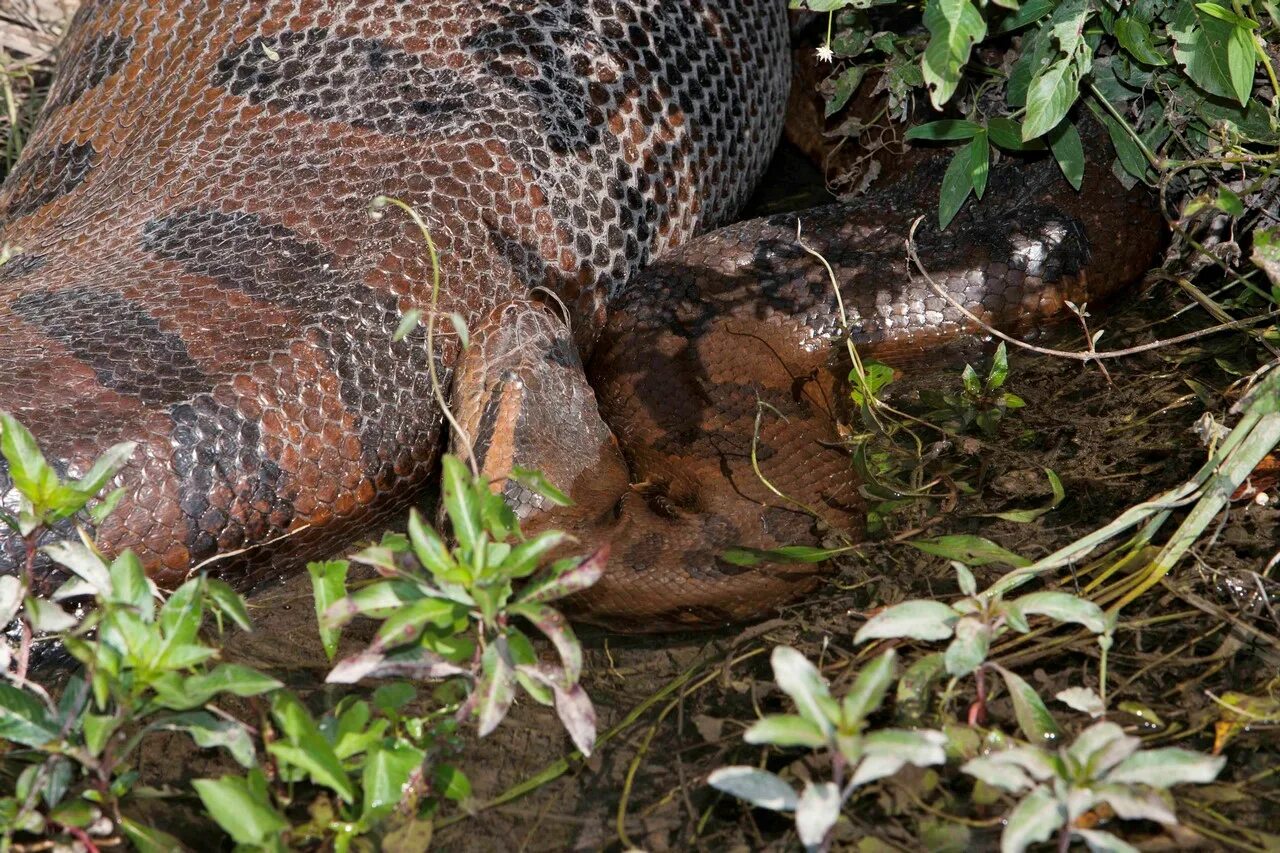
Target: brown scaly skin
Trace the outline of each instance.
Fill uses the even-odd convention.
[[[64,469],[79,474],[105,446],[130,438],[141,446],[119,479],[129,496],[97,534],[106,551],[134,547],[157,582],[171,587],[202,566],[247,586],[345,546],[423,494],[441,448],[441,413],[431,396],[424,332],[392,344],[401,311],[429,304],[429,259],[415,227],[395,211],[373,220],[365,208],[380,193],[402,199],[424,215],[443,254],[442,312],[460,312],[472,333],[466,351],[443,323],[435,362],[482,466],[534,527],[562,523],[591,545],[609,541],[614,557],[606,579],[579,602],[589,619],[632,631],[748,618],[813,585],[813,566],[732,567],[716,556],[727,547],[817,543],[814,520],[764,489],[748,463],[759,403],[767,403],[756,450],[764,473],[778,489],[856,537],[862,518],[846,459],[834,442],[842,369],[833,361],[834,305],[822,270],[794,244],[794,216],[744,223],[692,240],[730,218],[761,173],[779,135],[787,77],[786,24],[781,0],[547,0],[536,2],[348,0],[99,0],[85,6],[71,28],[61,71],[38,129],[0,194],[0,240],[24,251],[0,271],[0,403],[27,423]],[[941,236],[925,228],[920,247],[939,281],[994,322],[1017,327],[1141,273],[1159,238],[1149,208],[1093,175],[1094,196],[1083,202],[1044,165],[996,171],[986,203]],[[882,353],[914,352],[966,328],[953,311],[904,270],[902,242],[915,211],[932,213],[937,170],[854,205],[801,213],[807,238],[837,266],[858,341]],[[551,512],[505,476],[513,464],[541,468],[578,501],[572,510]],[[20,543],[0,542],[9,572]]]

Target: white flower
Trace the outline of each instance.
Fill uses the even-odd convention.
[[[829,43],[825,43],[818,47],[816,51],[819,61],[826,62],[833,62],[834,55]]]

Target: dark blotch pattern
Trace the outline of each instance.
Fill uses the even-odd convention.
[[[46,256],[38,254],[23,254],[12,258],[0,266],[0,282],[10,282],[19,280],[33,274],[45,266],[48,260]]]
[[[247,542],[261,542],[287,531],[295,510],[281,492],[282,472],[264,451],[260,424],[217,402],[208,394],[200,394],[189,402],[174,406],[169,413],[172,419],[173,467],[180,476],[180,505],[188,527],[185,542],[193,560],[207,559],[219,550],[231,550]],[[214,491],[237,495],[231,507],[216,505],[210,498]]]
[[[98,380],[104,387],[158,406],[177,403],[210,386],[210,380],[192,358],[180,336],[164,331],[146,309],[119,295],[88,286],[48,292],[33,292],[20,297],[11,304],[15,313],[67,347],[76,359],[93,369]]]
[[[452,70],[427,68],[421,59],[378,39],[333,37],[326,28],[318,27],[255,38],[234,47],[218,62],[212,78],[214,84],[276,111],[299,111],[321,121],[338,121],[386,134],[427,132],[455,126],[474,110],[474,85]]]
[[[34,212],[72,191],[84,181],[96,163],[97,155],[91,143],[59,143],[24,157],[5,183],[10,193],[4,211],[7,217],[20,217]]]
[[[92,39],[78,50],[70,54],[68,60],[59,68],[55,82],[44,108],[47,115],[76,101],[86,92],[99,85],[108,77],[120,70],[129,57],[133,44],[133,39],[115,34],[106,34]]]

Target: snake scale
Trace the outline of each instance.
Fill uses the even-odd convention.
[[[860,531],[863,508],[836,430],[844,369],[833,354],[842,326],[826,269],[797,243],[797,214],[725,225],[748,196],[778,143],[788,86],[788,28],[781,0],[93,0],[78,11],[38,127],[0,192],[0,243],[21,249],[0,271],[0,404],[30,427],[62,472],[79,475],[107,445],[133,439],[139,448],[117,479],[127,497],[95,533],[105,552],[132,547],[162,587],[207,568],[247,588],[352,543],[429,491],[446,435],[429,379],[431,357],[480,466],[532,527],[556,524],[613,553],[604,580],[577,604],[591,621],[636,631],[750,618],[813,585],[813,565],[734,566],[720,558],[726,547],[820,543],[825,530]],[[988,323],[1019,329],[1140,275],[1156,248],[1159,221],[1141,194],[1126,194],[1091,166],[1091,196],[1079,196],[1045,160],[994,167],[986,197],[943,231],[923,225],[917,243],[935,280]],[[933,213],[941,168],[928,162],[897,183],[854,202],[800,213],[805,241],[829,260],[841,285],[853,340],[872,354],[916,358],[972,324],[905,267],[904,238],[916,213]],[[443,277],[433,354],[422,329],[393,342],[403,311],[430,305],[431,263],[419,229],[394,209],[372,218],[369,200],[385,194],[420,211],[440,249]],[[555,511],[507,476],[513,465],[540,468],[576,502]],[[13,571],[21,543],[7,538],[0,571]],[[17,496],[0,468],[0,495],[11,510]],[[456,312],[470,333],[466,347],[446,317]]]

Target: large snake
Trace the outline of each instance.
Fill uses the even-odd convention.
[[[846,334],[822,255],[833,267],[854,343],[880,357],[916,357],[974,323],[907,266],[903,242],[917,213],[930,215],[915,241],[934,282],[986,323],[1020,328],[1140,275],[1155,250],[1159,227],[1149,204],[1090,167],[1088,197],[1073,192],[1047,160],[995,167],[985,197],[942,232],[932,225],[940,167],[926,164],[900,183],[854,203],[725,226],[759,178],[779,137],[790,72],[783,0],[90,0],[77,14],[37,129],[0,193],[0,242],[21,251],[0,269],[0,405],[28,424],[64,474],[81,474],[104,448],[126,439],[140,444],[118,479],[127,496],[95,535],[107,554],[132,547],[162,587],[207,568],[247,587],[344,546],[425,495],[446,439],[431,377],[433,366],[479,466],[533,527],[555,524],[613,552],[605,578],[578,603],[591,620],[640,630],[751,617],[812,585],[815,567],[774,562],[745,567],[723,559],[726,548],[818,544],[826,531],[860,531],[861,503],[835,425],[845,392],[835,342]],[[394,196],[420,213],[440,250],[442,280],[432,354],[423,328],[394,342],[403,312],[431,306],[432,263],[420,229],[396,207],[371,217],[371,199]],[[513,465],[540,469],[576,501],[557,511],[508,476]],[[1,571],[12,571],[22,543],[6,539]],[[18,497],[0,468],[0,495],[11,510]]]

